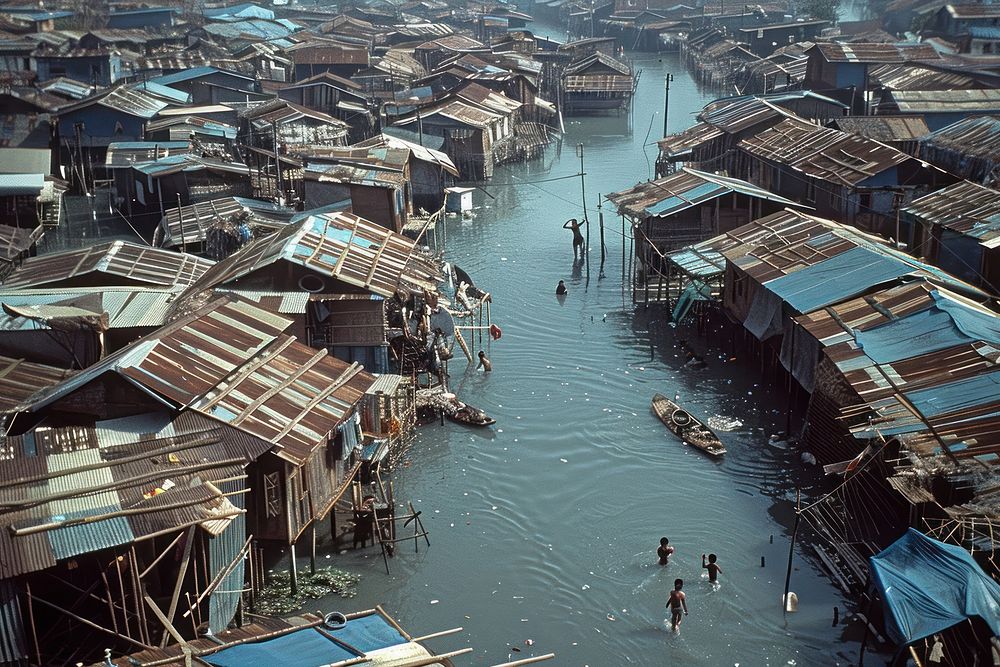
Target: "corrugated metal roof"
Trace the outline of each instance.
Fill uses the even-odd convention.
[[[367,389],[366,394],[370,395],[374,395],[380,392],[390,396],[394,395],[398,389],[407,379],[402,376],[393,374],[384,374],[380,375],[376,375],[374,383]]]
[[[160,224],[162,237],[157,239],[160,246],[167,247],[176,247],[186,243],[200,243],[206,240],[208,229],[228,217],[239,214],[248,215],[247,224],[261,231],[273,231],[281,228],[289,222],[294,210],[269,202],[239,197],[226,197],[184,206],[179,209],[175,207],[166,210]]]
[[[2,356],[0,356],[0,414],[9,413],[24,400],[41,390],[54,385],[72,375],[73,371]],[[2,448],[0,448],[0,458],[2,458]]]
[[[958,233],[978,239],[980,243],[993,248],[1000,240],[1000,192],[968,181],[963,181],[914,200],[901,211],[908,217],[942,227]]]
[[[679,133],[669,135],[658,141],[661,157],[667,159],[674,159],[689,154],[693,150],[723,135],[723,131],[705,122],[701,122]]]
[[[740,141],[740,148],[755,156],[783,164],[814,177],[843,185],[854,186],[879,173],[913,159],[895,148],[868,139],[829,128],[821,128],[801,120],[790,118],[773,127]]]
[[[73,278],[91,273],[105,274],[104,280],[110,285],[145,284],[163,286],[188,286],[200,278],[213,263],[206,259],[122,241],[112,241],[83,248],[29,258],[3,282],[5,288],[15,287],[22,288],[40,285],[55,284],[71,286]]]
[[[795,206],[796,203],[741,180],[691,169],[684,168],[678,172],[656,180],[642,182],[625,191],[605,195],[618,207],[619,213],[630,216],[637,221],[648,218],[665,218],[679,212],[730,193],[738,193],[764,200],[774,201],[784,205]]]
[[[912,91],[943,90],[950,90],[977,87],[976,81],[970,77],[958,73],[935,70],[910,64],[889,64],[872,69],[869,75],[870,79],[888,90],[908,90]]]
[[[114,142],[108,145],[105,161],[105,166],[112,168],[122,167],[127,168],[150,161],[157,161],[168,157],[192,152],[192,144],[188,141],[171,141],[151,142]]]
[[[104,287],[97,293],[91,288],[29,289],[0,289],[0,303],[14,306],[18,308],[54,304],[68,305],[96,296],[101,307],[109,315],[109,329],[160,326],[165,322],[170,308],[178,292],[171,289],[156,289],[140,287]],[[0,312],[0,331],[47,329],[43,322],[14,316],[6,312]]]
[[[899,63],[919,60],[923,61],[940,59],[939,53],[930,45],[916,44],[853,43],[849,44],[833,42],[831,43],[820,43],[813,47],[829,62],[864,63]]]
[[[891,91],[891,98],[900,111],[910,113],[959,113],[996,112],[1000,111],[1000,89],[972,89],[970,90],[937,90],[925,91],[907,90]]]
[[[216,265],[191,291],[196,291],[229,284],[261,268],[282,260],[307,267],[320,275],[360,287],[385,297],[392,297],[398,287],[408,285],[434,287],[442,279],[439,264],[421,251],[413,240],[350,213],[340,212],[317,214],[305,212],[304,217],[272,236],[255,241]]]
[[[850,116],[836,119],[834,123],[837,129],[885,143],[914,141],[928,134],[930,130],[922,117],[916,116]]]
[[[0,579],[0,663],[18,663],[23,659],[27,658],[27,645],[22,617],[21,602],[21,588],[19,582],[4,579]]]
[[[929,134],[922,140],[921,156],[928,150],[954,152],[963,162],[973,157],[993,162],[1000,162],[1000,118],[992,116],[976,116],[963,119]]]

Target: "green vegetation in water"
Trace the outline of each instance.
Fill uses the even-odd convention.
[[[331,567],[316,570],[316,574],[300,573],[298,579],[298,591],[294,596],[291,591],[291,575],[289,571],[270,572],[267,588],[256,599],[256,613],[271,616],[287,614],[300,610],[305,600],[316,599],[335,594],[347,599],[356,596],[356,588],[361,576]]]

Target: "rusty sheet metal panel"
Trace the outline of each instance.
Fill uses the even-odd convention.
[[[73,371],[6,357],[0,356],[0,413],[6,413],[13,410],[24,400],[41,390],[54,385],[73,374]]]
[[[27,287],[70,281],[74,278],[93,272],[107,274],[109,283],[119,279],[124,285],[136,283],[167,287],[176,285],[188,286],[196,281],[214,264],[211,260],[122,241],[114,241],[83,248],[29,258],[3,282],[5,287]]]
[[[1000,191],[985,187],[969,181],[963,181],[915,200],[901,210],[903,214],[977,239],[983,244],[995,247],[994,240],[1000,238]]]
[[[298,465],[304,462],[316,447],[324,443],[328,434],[351,412],[374,381],[373,376],[354,366],[283,336],[277,340],[250,364],[224,385],[200,398],[191,405],[192,409],[239,428],[279,446],[278,455]]]
[[[822,128],[801,120],[789,118],[775,126],[742,140],[738,146],[754,156],[783,164],[811,176],[843,185],[854,186],[873,176],[913,158],[896,149],[860,136],[850,134],[829,128]]]

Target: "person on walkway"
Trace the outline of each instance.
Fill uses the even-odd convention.
[[[354,521],[353,544],[354,549],[366,547],[368,540],[373,538],[374,520],[374,508],[375,496],[368,495],[363,498],[361,505],[354,512]]]
[[[485,372],[492,372],[492,363],[485,354],[484,350],[480,350],[478,354],[479,362],[476,368],[478,370],[481,366]]]
[[[658,560],[660,565],[667,565],[670,557],[675,551],[674,547],[669,546],[669,541],[667,537],[661,537],[657,551]]]
[[[578,252],[582,258],[584,251],[585,240],[581,230],[581,226],[575,217],[566,222],[563,226],[564,229],[570,229],[573,233],[573,245],[574,257],[576,259]]]
[[[702,553],[702,567],[708,571],[709,581],[713,583],[716,583],[718,579],[718,575],[722,573],[721,569],[717,563],[717,556],[714,554],[708,554],[706,563],[706,555]]]
[[[683,579],[676,579],[674,583],[674,589],[670,592],[666,606],[671,612],[671,626],[674,631],[678,631],[682,620],[682,615],[688,615],[688,611],[686,603],[686,595],[682,592],[683,584]]]
[[[566,286],[563,280],[560,280],[557,286],[555,291],[556,295],[563,296],[561,295],[566,295],[568,291]]]

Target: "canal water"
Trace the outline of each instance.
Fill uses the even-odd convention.
[[[358,598],[321,600],[324,610],[366,608],[379,602],[415,635],[462,625],[464,632],[431,642],[439,652],[471,645],[476,651],[463,664],[488,665],[553,650],[558,665],[851,665],[859,645],[842,641],[844,626],[832,627],[833,607],[846,608],[836,588],[796,549],[791,589],[798,594],[798,612],[784,616],[781,601],[788,556],[793,478],[800,468],[796,454],[768,437],[784,428],[784,393],[760,384],[759,370],[747,360],[732,357],[684,326],[674,330],[661,308],[635,309],[622,281],[623,243],[621,219],[605,208],[606,261],[601,269],[598,195],[619,190],[651,176],[662,126],[664,74],[672,72],[669,118],[671,132],[686,128],[707,100],[673,55],[633,54],[641,77],[631,124],[626,117],[568,119],[561,147],[551,146],[543,161],[498,168],[492,182],[476,192],[475,219],[447,221],[447,255],[493,295],[493,319],[504,331],[501,340],[483,346],[493,363],[493,373],[476,372],[459,354],[449,367],[452,390],[497,418],[495,427],[479,431],[451,424],[424,427],[394,479],[397,501],[413,501],[430,533],[430,548],[402,543],[387,576],[378,550],[349,551],[325,561],[363,575]],[[655,392],[679,396],[683,405],[719,426],[729,454],[719,463],[679,443],[650,412],[649,402]],[[573,263],[571,232],[561,227],[569,217],[583,217],[579,179],[577,145],[583,143],[591,248],[588,266]],[[690,612],[677,635],[668,630],[665,602],[675,578],[684,578]],[[718,553],[722,585],[714,589],[701,574],[701,553]],[[706,351],[707,370],[686,370],[681,340]],[[667,535],[677,551],[667,567],[655,563],[659,537]],[[553,290],[561,278],[569,287],[568,297],[558,301]]]

